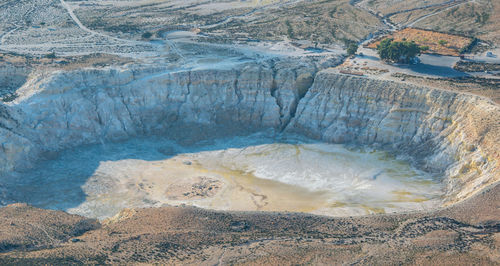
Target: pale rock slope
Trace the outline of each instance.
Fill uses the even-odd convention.
[[[48,76],[32,77],[17,92],[20,97],[11,102],[0,104],[0,173],[33,167],[34,163],[61,150],[85,144],[122,140],[135,136],[159,134],[186,141],[191,141],[223,135],[241,134],[271,128],[280,131],[299,133],[322,141],[338,143],[372,145],[406,156],[421,168],[441,174],[447,185],[444,203],[448,204],[463,200],[481,189],[499,180],[498,160],[499,110],[497,105],[481,97],[381,80],[337,74],[325,70],[318,72],[313,64],[288,62],[246,63],[232,69],[174,70],[162,67],[132,66],[120,68],[88,69],[55,72]]]

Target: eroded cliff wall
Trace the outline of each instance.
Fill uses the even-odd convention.
[[[329,73],[325,71],[317,75],[314,83],[298,106],[295,117],[285,130],[297,132],[328,142],[367,144],[379,145],[400,154],[409,155],[421,167],[429,171],[442,173],[443,181],[447,183],[446,200],[447,204],[467,198],[482,188],[499,180],[500,176],[498,169],[500,134],[500,108],[489,100],[476,96],[429,88],[387,81]]]
[[[29,75],[32,70],[27,67],[13,65],[8,63],[4,63],[0,65],[0,100],[7,101],[14,98],[13,95],[17,89],[23,85],[27,80]]]
[[[190,71],[142,67],[91,69],[54,73],[48,77],[29,80],[18,92],[20,98],[0,105],[0,171],[4,172],[30,167],[39,159],[63,149],[85,144],[125,139],[136,135],[162,134],[187,141],[227,134],[235,134],[272,128],[278,131],[294,132],[330,142],[378,145],[413,158],[419,166],[442,174],[447,185],[446,202],[451,203],[466,198],[481,188],[498,180],[498,119],[500,112],[498,106],[480,97],[380,80],[336,74],[323,71],[317,74],[315,67],[307,64],[278,64],[268,65],[251,63],[231,70],[217,69]]]

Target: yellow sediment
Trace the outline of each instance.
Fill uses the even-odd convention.
[[[429,200],[426,198],[413,196],[413,194],[407,191],[392,191],[392,195],[393,193],[396,197],[395,202],[415,202],[413,203],[423,202]]]
[[[114,215],[124,207],[135,208],[148,206],[177,205],[184,204],[219,210],[252,211],[279,211],[302,212],[330,215],[353,215],[379,213],[385,213],[385,208],[406,208],[407,203],[419,203],[430,200],[405,190],[394,191],[386,197],[375,194],[372,202],[367,195],[350,196],[334,189],[327,190],[312,190],[301,186],[265,178],[266,171],[273,171],[272,166],[261,168],[255,168],[256,164],[274,159],[275,153],[289,158],[288,164],[309,156],[311,151],[336,161],[334,167],[345,167],[346,172],[353,166],[352,161],[365,159],[349,152],[323,150],[313,145],[296,145],[278,144],[264,150],[258,149],[244,153],[233,151],[229,153],[210,152],[204,153],[183,154],[161,161],[126,160],[103,162],[97,171],[98,173],[90,183],[98,181],[110,189],[104,192],[100,190],[86,190],[88,207],[100,215]],[[363,151],[355,150],[356,153],[372,154],[381,161],[391,161],[393,168],[384,168],[385,178],[396,179],[404,185],[426,186],[435,184],[432,180],[412,180],[416,174],[407,163],[395,161],[393,157],[384,152]],[[354,181],[359,177],[354,173],[353,180],[355,189],[370,185],[371,180]],[[344,182],[351,182],[348,177]],[[296,174],[293,170],[288,174]],[[248,160],[253,157],[256,161]],[[257,175],[254,171],[259,171]]]
[[[206,174],[213,174],[224,178],[227,188],[212,201],[212,207],[227,205],[227,202],[231,202],[231,209],[236,210],[253,210],[278,211],[311,212],[320,208],[327,207],[328,203],[327,201],[328,197],[327,192],[314,192],[300,187],[287,184],[276,181],[259,178],[252,173],[241,170],[235,170],[230,167],[224,166],[218,166],[217,169],[207,169],[198,162],[193,165],[196,171]]]
[[[384,214],[385,212],[384,208],[373,207],[365,205],[360,205],[360,207],[361,207],[365,210],[367,214]]]

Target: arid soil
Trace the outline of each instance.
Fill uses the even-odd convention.
[[[498,25],[500,18],[500,2],[495,0],[455,0],[451,1],[441,0],[420,1],[412,0],[408,1],[384,0],[363,0],[359,1],[361,6],[371,10],[382,17],[386,17],[391,21],[401,27],[407,26],[452,33],[456,33],[475,37],[489,42],[496,45],[500,39],[500,31]]]
[[[449,208],[427,213],[414,213],[394,215],[375,215],[352,218],[335,218],[293,213],[220,212],[187,207],[170,207],[130,210],[125,210],[118,216],[101,225],[94,221],[59,212],[38,209],[22,205],[12,205],[1,209],[0,216],[0,264],[59,264],[150,263],[212,265],[217,264],[282,264],[374,264],[479,265],[497,265],[500,261],[500,185],[488,189],[469,200]]]
[[[475,72],[494,71],[500,71],[500,64],[490,63],[483,63],[464,61],[460,61],[455,64],[454,69],[464,72]]]
[[[96,30],[135,38],[139,38],[144,31],[148,31],[157,36],[169,31],[182,30],[194,30],[199,34],[201,39],[211,42],[231,43],[235,41],[268,40],[278,41],[285,39],[307,41],[326,45],[348,39],[357,40],[361,39],[370,32],[375,31],[382,26],[375,16],[354,7],[347,0],[335,1],[318,1],[308,2],[285,0],[279,1],[233,1],[223,4],[206,1],[190,1],[186,2],[174,1],[170,4],[166,4],[160,1],[139,1],[127,3],[112,1],[101,4],[95,2],[91,5],[84,5],[77,2],[67,2],[76,7],[75,12],[81,19],[83,23]],[[121,20],[116,20],[116,16],[120,16]]]
[[[191,0],[88,1],[72,0],[9,0],[0,2],[0,107],[15,105],[16,98],[29,81],[41,80],[53,72],[91,69],[85,75],[119,66],[125,69],[129,63],[158,65],[168,72],[175,69],[232,68],[236,62],[250,60],[263,61],[283,55],[302,56],[298,72],[251,68],[238,71],[239,82],[228,71],[192,84],[189,73],[189,84],[195,86],[215,80],[206,95],[227,84],[226,93],[234,86],[234,98],[243,117],[249,112],[241,107],[241,100],[257,95],[254,89],[246,89],[256,80],[267,86],[261,76],[269,76],[270,99],[279,106],[279,123],[286,125],[295,117],[299,100],[286,102],[278,99],[295,99],[293,88],[300,92],[314,81],[313,74],[339,64],[347,42],[367,40],[404,27],[420,28],[454,35],[407,29],[400,39],[415,40],[429,46],[432,53],[458,55],[458,51],[476,37],[484,47],[497,48],[500,40],[500,1],[496,0],[369,0],[307,1],[294,0],[226,1]],[[464,175],[463,184],[476,194],[459,203],[435,210],[401,213],[390,213],[351,217],[333,217],[291,212],[244,212],[211,210],[182,205],[175,207],[165,204],[157,208],[123,209],[118,215],[101,221],[59,211],[40,209],[20,203],[0,208],[0,265],[138,264],[195,265],[243,264],[247,265],[348,264],[379,265],[500,265],[500,189],[498,164],[493,169],[489,184],[466,178],[484,170],[475,163],[463,164],[453,181],[461,181],[459,174]],[[439,106],[432,96],[447,90],[476,95],[495,108],[500,104],[500,80],[497,73],[455,78],[421,76],[394,71],[398,66],[385,67],[353,64],[347,61],[337,69],[372,78],[377,81],[394,81],[439,89],[420,97]],[[475,145],[457,145],[464,153],[475,152],[479,146],[493,163],[500,161],[500,118],[497,112],[478,108],[478,112],[469,112],[451,128],[464,127],[459,136],[445,135],[443,140],[474,141]],[[223,187],[220,181],[205,175],[193,175],[190,183],[182,183],[185,172],[175,180],[170,200],[196,199],[214,196]],[[154,101],[162,97],[182,98],[185,85],[160,78],[147,84],[148,73],[138,86],[130,86],[130,91],[148,90],[157,83],[173,89],[171,95],[152,94],[147,101],[131,94],[132,103]],[[62,113],[47,112],[39,124],[49,121],[43,136],[33,123],[34,132],[46,142],[51,128],[67,126],[71,123],[50,124],[50,116],[69,116],[66,108]],[[392,111],[408,119],[398,127],[414,123],[420,126],[417,118],[425,112],[399,106]],[[408,94],[408,88],[400,95],[388,86],[383,86],[376,107]],[[90,116],[110,113],[111,102],[102,102],[89,112]],[[465,70],[490,71],[481,65],[457,65]],[[77,79],[67,75],[56,88],[70,86]],[[0,126],[9,129],[14,124],[0,112]],[[214,106],[219,97],[215,94],[206,102],[198,106]],[[358,92],[345,86],[338,96]],[[0,151],[8,150],[10,144],[0,139]],[[84,102],[73,101],[68,97],[68,105],[83,106]],[[278,64],[284,69],[292,69],[292,63]],[[141,189],[148,190],[147,183],[137,183]],[[154,110],[173,108],[170,103]],[[0,182],[0,196],[7,191]],[[320,58],[325,51],[336,55]],[[132,126],[134,117],[126,107]],[[113,92],[102,85],[101,92]],[[323,106],[312,101],[310,105],[319,108]],[[442,46],[438,42],[442,39],[449,41]],[[55,101],[48,101],[45,106],[55,105]],[[114,79],[100,78],[113,84]],[[444,116],[440,121],[453,122]],[[20,141],[20,150],[27,147]],[[416,32],[425,33],[417,39]],[[363,90],[374,89],[368,84]],[[308,64],[309,58],[318,64]],[[116,117],[128,117],[118,112]],[[365,96],[367,103],[374,100]],[[150,177],[155,182],[159,175]],[[178,80],[187,80],[180,74]],[[32,111],[38,115],[41,109]]]
[[[35,57],[12,53],[0,53],[0,72],[2,72],[0,80],[0,101],[9,102],[17,97],[16,90],[25,83],[31,74],[39,72],[46,73],[59,70],[71,70],[88,67],[104,67],[114,65],[123,65],[132,61],[126,57],[119,57],[114,55],[97,53],[93,54],[78,56],[56,57],[57,58]]]
[[[390,74],[394,79],[415,84],[420,84],[432,87],[461,92],[465,93],[469,93],[489,98],[498,104],[500,104],[500,79],[493,79],[472,77],[456,78],[429,78],[399,73]]]
[[[87,67],[103,67],[113,65],[120,65],[133,61],[125,57],[121,57],[108,54],[102,54],[98,53],[79,56],[69,56],[52,58],[42,57],[33,57],[12,53],[0,53],[0,63],[3,65],[13,65],[21,67],[31,68],[37,70],[44,69],[69,70]]]

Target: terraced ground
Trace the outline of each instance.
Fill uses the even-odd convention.
[[[159,1],[141,1],[129,4],[111,5],[107,2],[89,5],[73,2],[78,7],[75,11],[85,24],[95,29],[137,37],[144,31],[159,33],[166,31],[200,29],[202,34],[208,34],[211,41],[224,42],[231,42],[237,40],[282,40],[286,38],[294,40],[308,40],[314,43],[329,44],[347,39],[359,40],[372,31],[382,27],[381,23],[372,15],[364,11],[351,6],[347,0],[310,2],[283,0],[281,1],[250,1],[246,2],[230,1],[224,4],[208,1],[169,2]],[[116,21],[117,16],[122,19]]]
[[[344,44],[348,40],[359,41],[376,32],[387,30],[391,21],[399,27],[408,26],[478,37],[493,44],[500,40],[500,31],[497,26],[500,20],[500,4],[496,1],[487,0],[463,1],[385,1],[369,0],[359,1],[337,0],[310,1],[288,0],[262,1],[224,1],[216,2],[205,0],[177,1],[146,0],[136,1],[115,1],[22,0],[20,1],[6,1],[0,5],[0,49],[7,51],[39,55],[54,52],[65,55],[70,55],[99,52],[139,56],[155,56],[164,51],[163,47],[148,41],[152,39],[164,39],[166,33],[180,30],[194,32],[193,39],[198,42],[223,43],[241,43],[245,44],[267,41],[295,41],[299,46],[329,48]],[[388,17],[388,26],[382,22],[381,17]],[[151,33],[151,37],[143,38],[145,33]]]
[[[146,56],[155,55],[163,51],[163,47],[150,42],[148,38],[143,38],[143,34],[147,32],[152,33],[152,39],[158,38],[163,39],[165,33],[180,30],[188,31],[193,29],[197,41],[224,43],[263,41],[298,40],[314,45],[331,46],[343,43],[345,39],[360,40],[371,32],[383,27],[382,23],[374,16],[363,10],[353,7],[347,0],[306,2],[294,0],[268,1],[226,1],[222,2],[204,1],[153,1],[149,0],[135,1],[77,1],[43,0],[22,0],[20,1],[7,1],[1,4],[0,15],[0,49],[12,52],[41,55],[53,52],[64,55],[71,55],[89,53],[96,51],[124,55]]]
[[[384,38],[392,38],[396,41],[415,41],[420,46],[427,46],[429,49],[423,52],[442,55],[457,56],[461,54],[462,49],[466,49],[473,42],[473,38],[470,38],[462,36],[448,34],[426,30],[407,28],[404,29],[385,36]],[[375,49],[381,40],[369,43],[367,47]]]
[[[439,0],[421,1],[413,0],[407,1],[387,0],[362,0],[359,5],[389,19],[394,23],[401,27],[407,26],[444,32],[461,34],[482,39],[489,42],[494,45],[500,43],[500,29],[498,26],[500,22],[500,2],[495,0]]]

